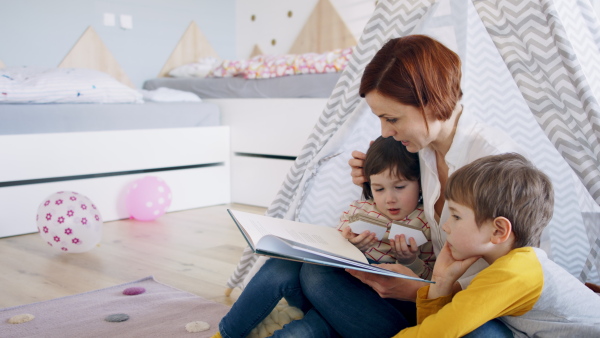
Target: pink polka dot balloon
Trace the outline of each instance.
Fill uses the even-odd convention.
[[[36,220],[38,229],[41,236],[52,248],[63,252],[78,253],[84,252],[89,250],[96,246],[101,240],[103,223],[101,215],[99,211],[89,198],[76,192],[66,191],[62,191],[53,194],[44,199],[39,206]]]
[[[172,197],[171,191],[168,185],[160,178],[153,176],[147,176],[133,182],[128,189],[126,197],[126,207],[131,218],[142,221],[151,221],[164,214],[167,210],[171,203]]]

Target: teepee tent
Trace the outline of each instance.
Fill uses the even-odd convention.
[[[269,216],[334,226],[351,201],[360,196],[360,189],[351,183],[348,162],[352,150],[366,150],[370,141],[379,135],[379,122],[357,93],[364,68],[383,44],[391,38],[413,34],[424,34],[434,37],[459,54],[463,63],[463,104],[471,116],[505,131],[527,150],[534,164],[549,175],[555,188],[555,209],[553,218],[543,234],[542,245],[552,259],[582,281],[598,283],[600,266],[600,108],[600,26],[591,0],[380,0],[322,114],[267,213]],[[250,250],[246,248],[236,270],[228,282],[229,287],[242,287],[260,264]]]

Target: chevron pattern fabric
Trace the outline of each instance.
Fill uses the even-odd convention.
[[[577,54],[570,41],[553,1],[545,0],[537,2],[509,1],[473,1],[481,19],[533,114],[542,129],[561,155],[575,172],[596,202],[600,204],[600,107],[581,64],[586,58],[586,53]],[[578,40],[591,41],[595,56],[587,55],[588,60],[597,58],[598,48],[593,39],[585,39],[580,35]],[[553,255],[555,261],[562,257],[566,260],[573,259],[568,255]],[[589,80],[597,79],[596,72],[591,68]],[[596,264],[596,269],[600,269],[600,263],[596,260],[585,264]],[[591,250],[597,251],[600,249],[593,240]],[[568,236],[574,232],[570,227],[564,236]],[[584,20],[589,28],[592,23]],[[597,24],[593,27],[597,35]],[[572,220],[568,226],[574,226]]]
[[[574,275],[579,276],[590,249],[585,229],[580,212],[580,208],[574,186],[571,170],[545,135],[531,113],[528,106],[478,16],[474,7],[470,4],[467,30],[469,39],[466,43],[466,54],[462,56],[465,61],[464,68],[463,102],[468,111],[487,124],[503,130],[527,150],[530,160],[551,178],[555,191],[555,211],[552,219],[543,236],[542,246],[555,261]]]
[[[597,191],[600,196],[598,128],[597,103],[589,87],[600,86],[600,62],[585,66],[589,81],[576,60],[568,57],[574,54],[567,38],[575,39],[585,60],[595,60],[600,54],[587,49],[600,45],[598,23],[594,16],[584,12],[590,8],[588,0],[577,0],[583,4],[575,16],[572,1],[560,1],[570,16],[565,21],[574,27],[579,22],[586,22],[586,32],[556,33],[561,21],[549,1],[542,0],[537,8],[535,2],[459,0],[404,1],[384,0],[379,2],[361,37],[350,61],[334,90],[322,114],[267,213],[271,217],[294,219],[303,222],[334,226],[349,202],[360,195],[360,190],[351,184],[347,162],[353,149],[365,150],[369,142],[379,135],[379,124],[357,92],[363,69],[380,47],[390,38],[412,34],[426,34],[437,38],[458,52],[464,62],[463,103],[475,117],[506,131],[529,151],[533,162],[551,177],[556,191],[556,205],[554,217],[543,237],[543,247],[556,262],[581,279],[598,283],[600,251],[596,219],[600,213],[593,212],[583,219],[570,165],[591,192]],[[248,248],[228,283],[228,287],[242,287],[256,258]]]

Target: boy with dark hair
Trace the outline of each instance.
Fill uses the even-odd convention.
[[[452,174],[447,183],[445,197],[449,204],[450,216],[442,228],[447,234],[447,240],[434,266],[432,281],[437,283],[419,289],[417,299],[417,326],[402,330],[396,337],[418,336],[429,337],[456,337],[463,336],[494,318],[499,318],[513,333],[515,337],[600,337],[600,298],[582,283],[548,258],[544,251],[538,248],[542,231],[552,217],[554,198],[550,179],[521,155],[512,153],[484,157],[461,168]],[[453,295],[452,286],[465,270],[481,257],[491,265],[479,272],[466,289]]]

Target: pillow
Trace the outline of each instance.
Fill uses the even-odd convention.
[[[217,66],[213,69],[211,71],[208,75],[208,77],[224,77],[243,76],[243,73],[247,67],[249,62],[248,60],[223,60],[222,63]]]
[[[324,53],[308,53],[296,55],[292,54],[274,56],[266,55],[260,55],[248,60],[225,60],[209,73],[208,77],[221,77],[242,76],[247,79],[263,79],[284,76],[302,74],[312,74],[336,72],[341,72],[346,66],[353,51],[352,47],[342,49],[338,49]]]
[[[168,73],[172,77],[206,77],[214,68],[220,64],[220,62],[218,59],[211,57],[201,58],[197,62],[183,65],[175,68]]]
[[[295,63],[298,55],[289,54],[287,55],[276,56],[260,55],[255,57],[250,60],[247,68],[243,71],[243,75],[246,79],[263,78],[268,78],[292,75],[296,74],[295,67]]]
[[[107,74],[96,70],[80,68],[53,68],[49,69],[32,67],[8,67],[0,70],[0,103],[143,103],[142,94],[118,81]]]
[[[143,95],[144,101],[161,102],[201,102],[201,100],[196,94],[191,92],[178,90],[164,87],[160,87],[155,90],[140,90],[140,93]]]

